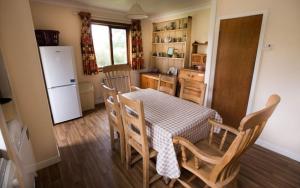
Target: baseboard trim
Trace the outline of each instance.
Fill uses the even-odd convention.
[[[300,162],[300,155],[293,152],[284,148],[280,147],[269,142],[262,139],[258,139],[256,142],[256,144],[268,149],[285,156],[297,161]]]
[[[59,155],[55,156],[54,156],[50,158],[36,163],[31,165],[28,165],[26,168],[26,170],[30,172],[37,171],[39,170],[47,167],[57,163],[61,161],[61,159]]]

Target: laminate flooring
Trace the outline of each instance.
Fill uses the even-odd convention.
[[[37,171],[36,186],[38,188],[119,188],[142,187],[142,166],[141,162],[135,165],[128,170],[121,164],[120,157],[118,150],[112,151],[110,145],[109,130],[107,117],[104,105],[99,105],[97,109],[86,114],[81,118],[54,126],[54,130],[58,145],[61,157],[61,162],[41,170]],[[296,187],[300,188],[300,163],[254,144],[244,155],[241,160],[241,168],[237,183],[238,187],[245,188],[259,187],[274,188],[289,188]],[[162,179],[151,186],[153,188],[162,188],[167,187]],[[196,187],[204,186],[199,180],[194,180],[193,183]],[[188,176],[187,172],[183,172],[184,176]],[[176,184],[178,188],[181,185]]]

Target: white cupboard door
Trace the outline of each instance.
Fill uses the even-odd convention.
[[[47,86],[47,88],[50,88],[60,86],[68,85],[76,83],[75,77],[76,78],[74,66],[74,56],[72,47],[68,46],[54,46],[50,47],[46,46],[48,47],[40,47],[40,51],[43,68],[44,73]]]
[[[54,122],[54,123],[58,123],[69,120],[77,118],[82,116],[80,101],[78,91],[77,85],[70,85],[70,86],[51,88],[53,89],[48,89],[49,98],[50,102],[51,110]]]

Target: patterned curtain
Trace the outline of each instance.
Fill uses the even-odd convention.
[[[80,12],[79,15],[82,21],[81,36],[81,50],[82,54],[83,70],[85,75],[99,74],[98,73],[98,67],[96,61],[95,55],[92,38],[91,29],[91,14],[86,12]]]
[[[131,39],[132,49],[131,58],[132,56],[131,62],[131,66],[133,70],[139,70],[144,68],[143,50],[142,43],[142,36],[140,20],[134,20],[132,21],[131,30]]]

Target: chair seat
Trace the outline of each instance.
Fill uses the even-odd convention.
[[[217,156],[220,157],[224,155],[224,152],[219,150],[217,146],[213,144],[210,145],[207,139],[205,139],[198,141],[195,145],[202,151],[203,151],[208,154],[211,155]]]
[[[142,155],[142,148],[140,144],[134,140],[133,139],[129,139],[129,141],[128,141],[131,146],[140,154]],[[153,158],[153,157],[157,156],[158,152],[153,149],[154,148],[149,147],[149,158]]]
[[[202,179],[206,184],[210,184],[209,177],[213,168],[215,165],[210,164],[203,161],[199,160],[199,169],[195,169],[195,161],[193,155],[189,152],[187,152],[187,163],[181,162],[181,166],[194,174],[198,176],[198,178]],[[221,157],[223,156],[224,152],[220,151],[215,145],[210,145],[207,139],[204,139],[199,141],[194,145],[202,151],[210,155]]]

